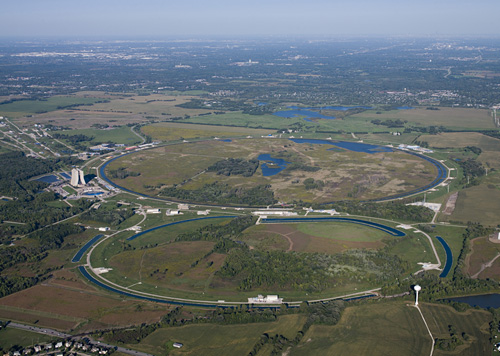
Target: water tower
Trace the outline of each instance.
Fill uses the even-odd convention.
[[[419,285],[415,285],[414,288],[415,292],[416,290],[416,295],[415,306],[418,306],[418,296],[420,289],[421,291],[421,286]]]

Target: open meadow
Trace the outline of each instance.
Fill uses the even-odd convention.
[[[289,140],[267,139],[240,139],[227,142],[217,140],[171,145],[124,156],[110,163],[107,167],[107,172],[119,169],[126,169],[136,173],[123,179],[113,179],[117,184],[131,190],[150,195],[159,194],[162,188],[175,186],[180,191],[198,190],[209,184],[218,183],[245,189],[268,184],[278,200],[288,202],[295,200],[322,203],[345,199],[374,199],[407,192],[428,184],[436,177],[437,171],[434,165],[413,155],[398,151],[369,153],[335,149],[330,145],[296,143]],[[209,171],[208,167],[228,158],[250,160],[258,158],[262,154],[269,154],[272,159],[282,159],[293,167],[272,175],[265,174],[262,169],[262,164],[270,160],[261,161],[261,167],[250,176],[220,174],[216,171]]]
[[[494,129],[495,127],[490,110],[483,109],[463,108],[454,108],[440,107],[439,110],[428,110],[425,108],[419,108],[407,110],[399,110],[383,111],[379,114],[374,110],[367,111],[354,115],[353,118],[357,118],[364,119],[368,121],[379,119],[383,121],[389,119],[394,120],[398,119],[405,120],[415,125],[424,127],[429,126],[444,126],[454,130],[473,129]]]
[[[291,350],[290,356],[298,355],[302,356],[322,354],[335,355],[413,355],[417,356],[429,354],[433,340],[429,336],[419,313],[410,303],[380,301],[357,306],[349,307],[345,310],[338,325],[334,326],[313,325],[305,335],[299,345]],[[447,306],[424,303],[419,304],[434,337],[451,337],[445,333],[451,323],[459,333],[465,332],[471,336],[470,341],[460,347],[460,355],[487,355],[490,348],[488,328],[488,323],[491,318],[489,312],[470,310],[464,313],[459,313]],[[435,349],[434,355],[444,355],[449,354]]]
[[[281,334],[287,338],[293,339],[299,330],[303,327],[306,317],[303,315],[286,315],[279,317],[278,321],[272,322],[229,325],[221,325],[207,324],[193,325],[171,328],[164,328],[157,330],[136,345],[129,345],[138,350],[156,355],[164,354],[167,349],[169,349],[169,355],[191,355],[195,356],[200,355],[213,356],[232,355],[247,355],[258,341],[261,335],[265,333],[269,335]],[[172,342],[179,342],[185,346],[178,350],[171,348]]]

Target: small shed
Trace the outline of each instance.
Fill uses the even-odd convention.
[[[183,346],[183,344],[182,343],[174,342],[173,345],[174,348],[182,348]]]

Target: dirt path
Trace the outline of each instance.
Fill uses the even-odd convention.
[[[479,274],[485,270],[487,268],[491,267],[495,260],[499,258],[500,257],[500,253],[497,253],[497,254],[493,259],[486,263],[482,264],[481,268],[480,269],[477,273],[470,277],[473,278],[478,278]]]

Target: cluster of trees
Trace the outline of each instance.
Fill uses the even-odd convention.
[[[303,182],[304,185],[306,190],[310,190],[314,189],[319,190],[321,191],[325,185],[324,181],[320,180],[315,180],[312,178],[306,178]]]
[[[289,339],[280,334],[271,335],[267,333],[263,333],[248,355],[249,356],[253,356],[258,355],[260,350],[267,345],[272,345],[271,355],[279,355],[283,354],[283,350],[288,347],[298,345],[312,324],[318,324],[336,325],[339,321],[345,306],[343,301],[339,300],[340,301],[334,301],[319,303],[301,305],[299,312],[307,313],[308,317],[306,322],[293,339]]]
[[[107,173],[111,178],[124,179],[130,176],[132,177],[136,177],[140,175],[140,172],[137,172],[131,171],[123,167],[121,167],[115,170],[109,170]]]
[[[326,205],[317,205],[313,204],[313,208],[320,208],[327,209],[331,208],[354,215],[361,215],[374,217],[407,221],[423,222],[430,221],[432,218],[434,213],[428,208],[420,206],[406,205],[409,201],[395,201],[383,203],[378,203],[362,202],[351,200],[346,201],[341,201]]]
[[[218,175],[223,175],[227,176],[236,175],[241,175],[245,177],[251,177],[256,171],[259,165],[258,159],[246,160],[239,158],[230,158],[223,160],[219,161],[207,168],[207,171],[212,172],[217,172]]]
[[[0,205],[0,221],[13,221],[17,224],[4,224],[0,226],[0,242],[4,242],[9,241],[14,235],[23,235],[80,213],[92,205],[92,201],[88,200],[80,200],[75,202],[72,207],[67,206],[63,207],[54,207],[46,204],[57,199],[57,195],[51,192],[45,192],[32,196],[24,200],[13,200]]]
[[[306,164],[295,162],[288,165],[287,168],[288,171],[299,170],[309,172],[315,172],[320,170],[321,168],[322,167],[314,166],[310,166]]]
[[[460,337],[456,330],[456,329],[453,325],[449,325],[449,330],[450,338],[435,338],[435,344],[436,348],[445,351],[455,351],[456,347],[461,345],[470,338],[464,331]]]
[[[194,190],[190,190],[173,187],[166,188],[161,191],[160,195],[187,201],[198,202],[221,204],[245,205],[256,206],[266,206],[274,204],[278,201],[274,198],[274,193],[270,189],[270,185],[261,185],[247,189],[240,187],[233,187],[223,183],[215,182],[210,184],[206,184],[201,188]]]
[[[97,209],[92,209],[82,214],[80,218],[85,221],[93,221],[102,222],[114,226],[118,225],[135,214],[135,211],[132,209],[120,209],[116,204],[113,208],[109,207]]]
[[[479,184],[479,178],[487,173],[484,168],[480,162],[475,159],[469,159],[465,160],[461,160],[457,162],[463,170],[463,176],[460,182],[466,186],[471,186]]]
[[[41,160],[26,156],[23,152],[18,151],[6,152],[0,155],[0,165],[2,168],[0,171],[0,195],[15,197],[22,199],[29,198],[47,186],[46,183],[35,181],[28,181],[28,179],[40,175],[51,172],[65,165],[73,165],[80,161],[74,158],[63,158],[51,160]]]
[[[381,125],[386,126],[390,128],[403,128],[408,121],[406,120],[404,121],[400,119],[393,120],[389,119],[383,121],[379,119],[375,119],[371,121],[371,123],[377,125]]]
[[[242,245],[241,247],[230,251],[217,275],[221,277],[240,281],[239,290],[251,290],[257,288],[276,288],[301,290],[308,292],[319,292],[334,285],[342,285],[350,281],[359,281],[382,282],[388,279],[392,279],[404,273],[409,267],[408,263],[403,261],[398,257],[383,251],[359,250],[352,250],[333,255],[275,251],[267,251],[251,250]]]

